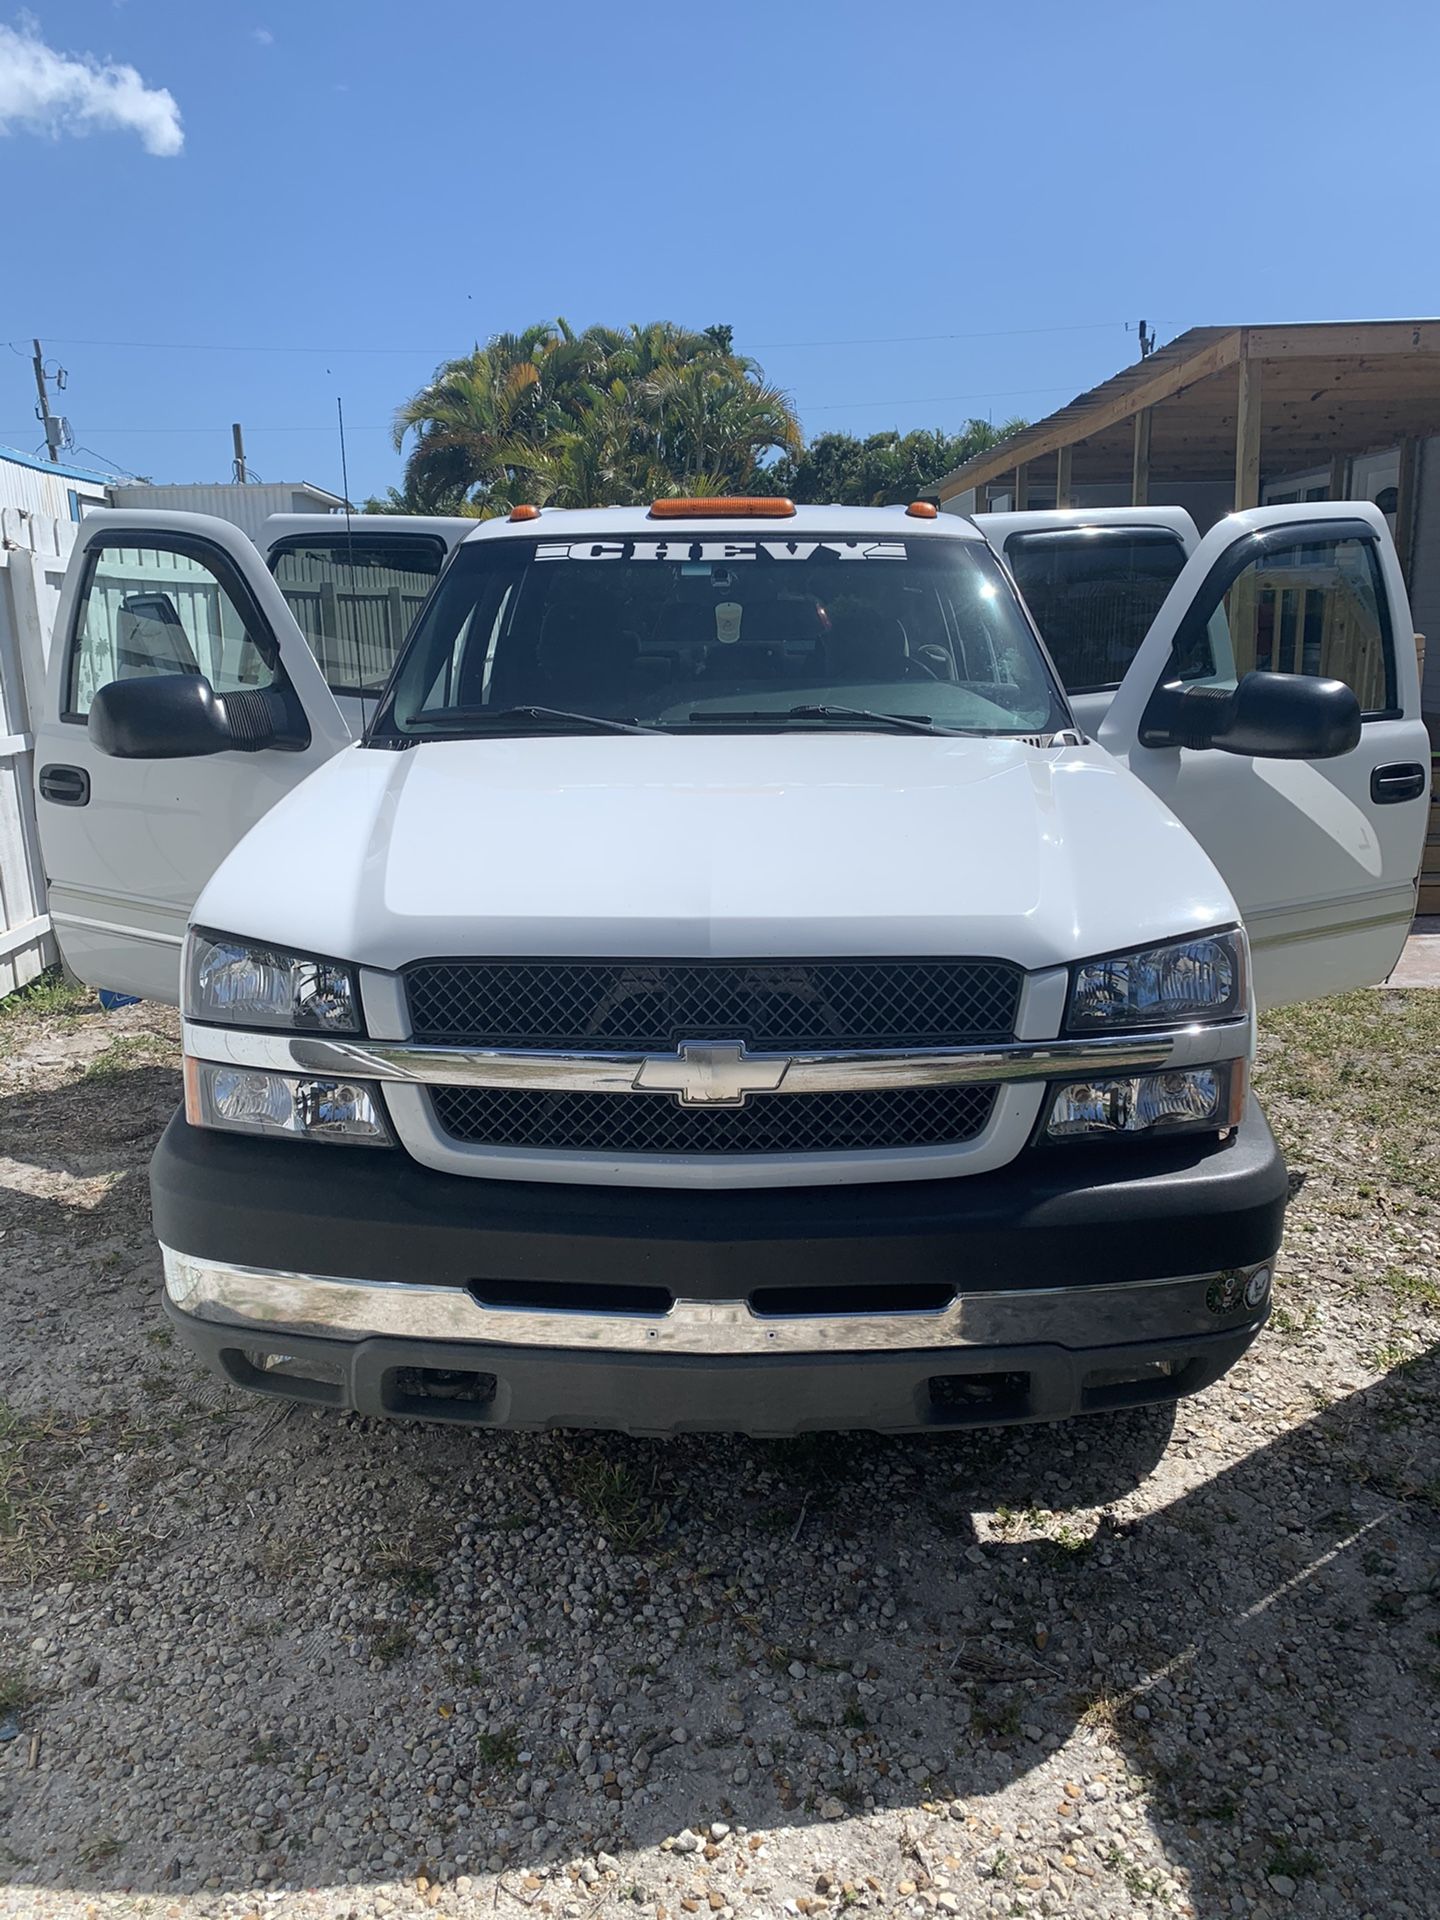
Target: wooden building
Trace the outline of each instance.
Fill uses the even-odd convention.
[[[1389,321],[1195,328],[946,476],[934,491],[945,508],[964,513],[1019,507],[1169,504],[1187,507],[1203,531],[1233,508],[1308,499],[1363,499],[1377,502],[1388,517],[1402,559],[1417,629],[1434,637],[1426,656],[1424,705],[1440,747],[1440,320]]]

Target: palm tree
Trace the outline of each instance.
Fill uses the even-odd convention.
[[[756,363],[733,352],[725,327],[698,332],[666,322],[576,331],[560,320],[492,338],[486,346],[440,367],[431,383],[398,410],[394,427],[397,450],[412,436],[401,497],[429,508],[499,513],[524,500],[567,506],[600,505],[691,490],[724,491],[758,483],[761,463],[769,453],[799,454],[801,433],[788,397],[766,381]]]

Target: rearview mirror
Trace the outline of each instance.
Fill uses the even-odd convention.
[[[227,751],[235,746],[224,703],[205,678],[186,672],[110,682],[95,693],[88,717],[88,735],[99,752],[126,759],[165,759],[202,756]]]
[[[1157,688],[1143,716],[1138,738],[1143,746],[1209,749],[1257,757],[1283,759],[1328,759],[1353,751],[1361,739],[1361,706],[1351,688],[1341,681],[1296,674],[1253,671],[1242,676],[1235,688],[1172,684]]]

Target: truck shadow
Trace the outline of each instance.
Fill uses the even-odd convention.
[[[1054,1807],[1055,1830],[1086,1841],[1091,1872],[1142,1873],[1117,1844],[1106,1850],[1108,1799],[1141,1797],[1170,1866],[1187,1870],[1197,1909],[1215,1912],[1279,1865],[1294,1876],[1412,1846],[1416,1898],[1440,1879],[1413,1820],[1431,1765],[1421,1728],[1433,1710],[1435,1482],[1408,1438],[1434,1405],[1440,1367],[1432,1351],[1138,1518],[1122,1504],[1163,1460],[1169,1418],[1155,1411],[1062,1428],[968,1434],[948,1441],[826,1441],[780,1445],[697,1439],[670,1445],[377,1428],[257,1408],[216,1453],[214,1493],[148,1575],[124,1578],[127,1687],[107,1690],[103,1632],[91,1689],[67,1696],[39,1778],[4,1769],[0,1788],[17,1884],[146,1890],[312,1884],[342,1875],[310,1813],[293,1822],[275,1804],[322,1768],[337,1826],[361,1828],[376,1808],[372,1779],[401,1778],[416,1723],[464,1729],[436,1760],[450,1784],[387,1810],[405,1830],[403,1859],[368,1861],[364,1880],[497,1853],[512,1865],[604,1847],[620,1854],[715,1818],[761,1831],[889,1808],[952,1809],[948,1845],[973,1860],[987,1796],[1034,1771]],[[86,1769],[88,1830],[114,1839],[114,1859],[26,1858],[24,1800],[34,1789],[69,1790],[66,1728],[100,1715],[128,1745],[126,1700],[146,1689],[150,1756],[182,1770],[195,1744],[193,1664],[175,1658],[174,1588],[196,1595],[211,1585],[231,1602],[209,1614],[203,1659],[226,1659],[227,1722],[252,1729],[249,1763],[223,1781],[232,1822],[222,1847],[183,1836],[217,1830],[170,1797],[163,1822],[128,1792],[124,1770]],[[371,1626],[327,1627],[354,1572],[302,1553],[317,1482],[381,1456],[411,1524],[334,1504],[319,1522],[321,1548],[370,1535]],[[587,1593],[517,1623],[510,1640],[477,1623],[523,1558],[544,1553],[549,1504],[597,1533]],[[563,1745],[598,1692],[621,1778],[587,1783]],[[261,1619],[277,1636],[300,1627],[293,1657],[228,1659]],[[238,1601],[232,1502],[242,1488],[257,1524]],[[684,1626],[665,1660],[646,1659],[657,1598]],[[363,1745],[363,1769],[336,1762],[338,1736]],[[480,1482],[530,1504],[501,1515]],[[1237,1416],[1267,1417],[1231,1387]],[[916,1862],[935,1856],[944,1839],[915,1842]],[[196,1812],[218,1789],[196,1781]]]

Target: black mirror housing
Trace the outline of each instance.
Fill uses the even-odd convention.
[[[114,681],[100,688],[93,697],[87,722],[89,737],[99,752],[122,759],[163,759],[195,757],[231,750],[235,745],[223,702],[203,676],[181,673]]]
[[[1354,750],[1361,738],[1362,714],[1353,690],[1339,680],[1296,674],[1253,671],[1243,676],[1234,689],[1171,684],[1157,689],[1142,719],[1139,737],[1142,746],[1208,749],[1261,758],[1309,760],[1335,758]]]

